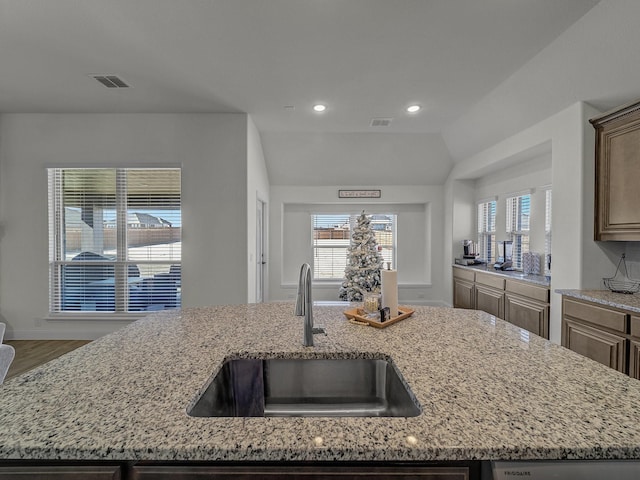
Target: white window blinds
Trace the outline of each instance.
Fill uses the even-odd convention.
[[[522,254],[529,251],[530,210],[530,202],[531,198],[530,194],[508,197],[507,200],[506,229],[509,237],[513,242],[513,256],[512,260],[514,268],[522,270]]]
[[[496,200],[478,203],[477,215],[478,225],[478,252],[480,259],[485,260],[489,263],[494,263],[496,260],[495,245],[496,233]]]
[[[552,216],[552,190],[548,188],[545,192],[545,247],[544,270],[545,275],[551,275],[551,256],[552,234],[551,228]]]
[[[126,313],[177,308],[181,303],[181,171],[177,168],[147,169],[69,168],[48,169],[49,183],[49,251],[50,277],[50,311],[54,313],[71,312]]]
[[[343,280],[346,265],[352,230],[356,223],[358,214],[311,214],[313,232],[312,239],[314,280]],[[396,247],[396,230],[397,214],[367,214],[371,220],[371,225],[385,262],[391,262],[391,266],[395,269]]]

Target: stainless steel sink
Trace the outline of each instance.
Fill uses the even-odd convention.
[[[421,410],[409,388],[392,362],[382,359],[233,359],[225,362],[203,394],[186,410],[191,417],[246,417],[261,416],[326,417],[410,417],[419,415]]]

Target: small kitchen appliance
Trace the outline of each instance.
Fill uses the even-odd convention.
[[[477,248],[477,242],[468,239],[462,241],[463,247],[463,253],[462,257],[456,258],[455,261],[456,264],[465,265],[471,265],[483,263],[477,259],[478,255]]]
[[[497,248],[498,258],[493,267],[498,270],[513,270],[512,258],[513,250],[513,241],[497,241]]]

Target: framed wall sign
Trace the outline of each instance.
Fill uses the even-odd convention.
[[[381,198],[381,190],[339,190],[338,194],[339,198]]]

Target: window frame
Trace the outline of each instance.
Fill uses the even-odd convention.
[[[549,276],[551,275],[551,270],[549,266],[552,252],[552,200],[553,202],[552,188],[550,187],[545,189],[545,251],[543,261],[543,269],[544,275]]]
[[[49,318],[76,318],[80,316],[84,319],[127,319],[148,315],[150,311],[128,310],[135,302],[129,300],[130,291],[129,286],[130,268],[143,265],[151,269],[155,266],[170,266],[170,271],[175,264],[181,272],[182,260],[181,252],[177,259],[172,256],[170,260],[144,259],[129,258],[131,246],[128,242],[128,232],[136,227],[128,224],[128,217],[131,206],[128,200],[127,191],[128,183],[127,172],[147,170],[151,173],[166,170],[174,170],[178,172],[180,186],[178,196],[178,203],[180,223],[180,235],[177,241],[181,242],[182,219],[182,189],[181,184],[182,168],[178,166],[128,167],[98,167],[70,166],[47,168],[48,181],[49,257],[48,314]],[[71,170],[113,170],[115,174],[114,208],[109,209],[115,211],[115,257],[113,261],[98,261],[88,260],[74,261],[68,257],[70,253],[65,250],[65,233],[67,226],[65,222],[66,209],[74,209],[69,205],[65,204],[63,174]],[[64,269],[66,265],[77,266],[94,266],[112,268],[113,276],[113,310],[80,310],[66,309],[64,297]],[[176,200],[173,198],[165,204],[161,204],[156,208],[140,208],[140,210],[162,210]],[[181,273],[172,274],[177,280],[177,292],[181,291]],[[158,281],[158,289],[162,292],[169,281]],[[176,308],[181,308],[181,295],[176,294]]]
[[[512,260],[513,268],[519,271],[523,269],[523,253],[530,252],[530,233],[531,211],[531,202],[532,196],[530,191],[510,195],[506,197],[506,230],[507,238],[513,242]],[[525,197],[528,208],[528,221],[525,222],[525,215],[523,205]],[[523,227],[526,223],[526,228]]]
[[[353,228],[357,223],[357,219],[361,213],[350,213],[346,212],[336,213],[314,212],[310,213],[311,231],[311,253],[313,277],[313,282],[328,283],[335,283],[344,281],[344,268],[341,272],[339,277],[318,277],[319,270],[316,266],[316,249],[321,249],[336,248],[329,245],[317,245],[315,236],[316,218],[320,216],[329,217],[348,217],[349,225],[349,244],[344,247],[345,253],[345,267],[346,265],[346,256],[351,245]],[[381,216],[391,217],[391,234],[392,240],[391,245],[385,245],[382,249],[386,248],[391,251],[391,269],[396,268],[397,262],[397,231],[398,213],[378,213],[380,212],[368,213],[365,212],[368,217]],[[387,260],[389,259],[385,258],[385,269]]]
[[[497,206],[497,198],[478,201],[476,205],[477,219],[478,253],[481,260],[485,260],[489,264],[497,262],[496,251],[496,228]],[[491,222],[490,219],[491,215],[486,214],[492,211],[493,221],[493,229],[485,228],[489,226]]]

